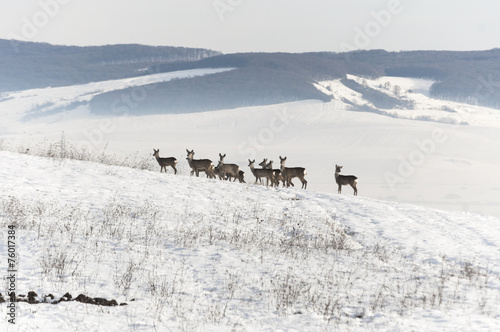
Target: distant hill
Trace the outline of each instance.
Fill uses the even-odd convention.
[[[347,74],[369,77],[392,76],[434,79],[436,83],[431,87],[431,96],[441,99],[447,99],[500,108],[500,49],[487,51],[458,52],[440,51],[387,52],[382,50],[358,51],[347,53],[306,53],[300,54],[278,53],[244,53],[221,55],[205,58],[198,61],[164,63],[151,68],[149,73],[166,72],[198,68],[206,68],[235,67],[233,71],[185,80],[176,80],[148,87],[148,96],[135,110],[138,114],[192,112],[257,105],[262,105],[308,99],[328,100],[332,98],[322,93],[313,87],[313,83],[323,80],[342,79],[345,84],[354,85],[345,78]],[[97,113],[111,109],[110,105],[121,93],[130,94],[133,88],[111,92],[97,96],[91,102],[91,110]],[[373,96],[378,104],[391,105],[393,101],[381,101],[379,96]]]
[[[158,64],[179,61],[193,61],[220,54],[219,52],[203,49],[176,47],[157,47],[131,44],[127,45],[116,45],[81,47],[75,46],[62,46],[49,44],[6,40],[0,39],[0,92],[20,90],[53,86],[63,86],[143,75],[143,70]]]
[[[217,74],[154,84],[146,87],[147,97],[131,112],[139,114],[174,113],[194,112],[233,108],[245,106],[265,105],[297,100],[314,99],[326,101],[332,99],[315,88],[312,83],[320,79],[327,79],[338,77],[337,71],[333,68],[323,73],[328,64],[314,56],[309,56],[301,54],[250,54],[221,55],[209,58],[197,62],[164,64],[155,67],[150,73],[164,72],[200,68],[222,68],[233,67],[235,70]],[[96,113],[108,112],[112,109],[111,105],[123,94],[130,95],[134,93],[132,88],[105,93],[95,97],[90,103],[92,111]],[[321,73],[320,77],[315,75]]]
[[[225,54],[212,50],[176,47],[158,47],[139,45],[115,45],[86,47],[62,46],[39,43],[0,40],[0,92],[51,86],[61,86],[197,68],[214,68],[231,67],[236,69],[217,74],[154,84],[148,87],[148,94],[134,111],[138,114],[194,112],[254,105],[262,105],[309,99],[329,101],[331,97],[314,88],[313,83],[324,80],[341,79],[352,88],[354,83],[346,80],[348,74],[372,78],[383,76],[393,76],[434,79],[436,83],[429,89],[432,97],[452,100],[500,108],[500,49],[461,52],[443,51],[423,51],[391,52],[376,50],[339,53],[326,52],[293,54],[289,53],[247,53]],[[104,93],[95,97],[90,103],[92,112],[101,114],[108,110],[119,94],[133,92],[129,89]],[[372,95],[380,105],[390,105],[395,102],[385,99],[364,90],[366,96]]]

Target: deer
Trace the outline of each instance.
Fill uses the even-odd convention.
[[[237,178],[239,181],[239,183],[246,183],[244,179],[244,171],[240,170],[237,177],[234,177],[234,180],[232,175],[226,173],[228,180],[233,180],[233,182],[235,182]],[[219,179],[222,179],[222,175],[219,168],[217,167],[215,167],[214,171],[215,175],[219,176]]]
[[[159,155],[159,150],[153,149],[154,151],[153,155],[156,159],[161,168],[160,172],[162,172],[164,169],[166,174],[167,172],[166,167],[169,166],[171,166],[173,168],[174,172],[174,174],[177,174],[177,170],[175,166],[176,166],[177,162],[176,158],[172,157],[165,158],[161,158]]]
[[[255,158],[253,161],[249,159],[248,158],[249,163],[248,167],[249,166],[253,174],[256,178],[255,184],[257,184],[257,180],[259,180],[261,184],[262,182],[261,178],[265,177],[266,179],[267,177],[267,185],[269,182],[273,183],[273,175],[272,170],[264,169],[255,169],[254,165],[255,161]]]
[[[195,172],[197,177],[199,176],[199,172],[201,171],[205,171],[206,175],[211,178],[215,178],[214,171],[214,166],[211,160],[207,159],[193,159],[194,157],[194,150],[190,151],[186,148],[187,154],[187,158],[186,158],[192,170],[191,173],[192,176]]]
[[[285,167],[285,163],[287,158],[286,156],[283,158],[279,155],[281,167],[280,170],[281,170],[281,174],[283,177],[288,188],[290,184],[294,186],[291,180],[295,177],[298,177],[302,184],[302,189],[306,189],[307,187],[307,181],[305,180],[305,176],[307,173],[305,168],[301,167],[295,167],[291,168]]]
[[[214,170],[214,175],[216,175],[220,180],[224,179],[222,178],[221,167],[220,169],[219,165],[215,167]]]
[[[279,169],[273,169],[272,166],[273,162],[272,160],[267,163],[267,159],[264,159],[262,163],[260,164],[263,168],[268,169],[272,169],[274,178],[274,184],[277,186],[279,186],[279,182],[282,181],[283,185],[284,186],[285,186],[285,182],[283,177],[281,174],[281,170]],[[293,182],[292,185],[293,187]]]
[[[244,174],[245,172],[241,170],[239,170],[238,176],[233,179],[233,182],[235,182],[237,178],[239,182],[240,183],[246,183],[244,179]],[[228,178],[228,180],[230,180],[234,177],[232,175],[228,174],[226,174]]]
[[[220,160],[219,161],[218,167],[220,171],[220,176],[222,176],[222,178],[226,180],[226,176],[234,177],[233,183],[239,176],[239,166],[235,164],[224,164],[224,159],[226,156],[226,154],[222,155],[223,154],[219,153]]]
[[[354,195],[358,196],[357,195],[357,182],[358,178],[356,176],[350,175],[340,175],[341,170],[343,166],[335,165],[336,169],[335,170],[335,178],[336,182],[338,185],[338,194],[341,194],[341,189],[342,185],[350,185],[354,190]]]
[[[246,183],[244,179],[244,171],[240,170],[238,175],[238,179],[240,183]]]
[[[226,174],[228,180],[233,180],[233,182],[235,182],[237,178],[238,179],[240,183],[245,183],[244,178],[244,172],[240,170],[237,177],[234,177],[234,180],[232,175],[227,173]],[[214,168],[214,175],[216,175],[221,181],[223,178],[223,176],[221,171],[220,162],[219,165]]]

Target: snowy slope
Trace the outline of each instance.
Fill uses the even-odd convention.
[[[0,102],[1,121],[0,131],[4,149],[24,152],[28,147],[34,152],[39,145],[59,143],[63,134],[67,143],[86,150],[106,151],[124,155],[136,154],[150,159],[153,148],[160,149],[160,156],[175,156],[183,169],[187,168],[186,149],[195,149],[195,158],[209,158],[216,162],[220,153],[227,153],[226,162],[237,163],[249,175],[248,159],[257,159],[258,164],[264,157],[274,161],[274,167],[279,168],[279,156],[287,156],[287,166],[301,166],[307,169],[308,189],[336,193],[337,189],[333,174],[335,164],[344,165],[343,172],[359,177],[359,195],[378,199],[412,203],[440,209],[467,211],[500,216],[499,192],[500,178],[495,176],[500,166],[500,117],[498,110],[428,98],[427,92],[432,82],[425,80],[385,77],[374,80],[349,77],[382,93],[394,96],[393,87],[397,85],[401,88],[398,97],[413,100],[414,109],[383,109],[386,115],[352,111],[352,105],[365,105],[371,103],[338,81],[320,82],[316,87],[336,98],[330,102],[306,101],[259,107],[251,107],[192,114],[170,114],[138,117],[128,116],[100,117],[90,114],[86,105],[73,109],[53,111],[53,108],[88,98],[99,90],[108,91],[132,85],[138,86],[154,81],[171,79],[172,75],[162,74],[137,81],[123,80],[71,87],[23,91],[3,96]],[[176,77],[212,73],[208,68],[196,73],[175,73]],[[351,188],[344,188],[344,193],[351,194]]]
[[[15,131],[12,127],[16,121],[24,121],[61,113],[66,114],[65,109],[73,111],[70,117],[89,115],[87,109],[82,107],[75,111],[71,105],[74,103],[81,103],[90,101],[95,95],[106,92],[132,87],[138,87],[149,84],[169,81],[175,79],[180,79],[213,74],[231,70],[232,68],[205,68],[156,74],[117,80],[112,80],[73,86],[39,89],[33,89],[22,91],[0,94],[0,111],[2,115],[2,125],[0,125],[0,134],[5,134]]]
[[[492,331],[500,329],[500,246],[499,219],[462,212],[448,212],[358,196],[332,194],[313,190],[279,189],[178,175],[77,161],[53,159],[0,151],[0,222],[6,239],[7,226],[15,224],[18,267],[17,291],[21,294],[32,290],[40,295],[83,294],[126,302],[128,306],[102,307],[74,302],[61,303],[56,305],[18,303],[16,327],[7,323],[5,303],[0,306],[2,331],[100,331],[285,330],[308,331],[330,330],[351,331]],[[7,248],[2,244],[0,251],[2,275],[6,274]]]

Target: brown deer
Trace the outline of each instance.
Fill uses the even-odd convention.
[[[277,186],[279,186],[279,182],[282,181],[283,186],[285,186],[285,181],[282,175],[281,174],[281,170],[279,169],[273,169],[272,165],[273,163],[272,159],[271,161],[270,161],[266,164],[267,159],[263,159],[265,160],[260,164],[258,164],[264,167],[262,168],[268,169],[272,169],[274,178],[274,184]],[[261,164],[265,164],[265,166],[264,166]],[[292,182],[292,186],[294,186],[293,184]]]
[[[335,178],[336,182],[338,185],[338,193],[341,194],[341,189],[342,185],[350,185],[354,190],[354,195],[357,195],[357,177],[352,175],[340,175],[341,170],[343,166],[335,165],[336,166],[335,173]]]
[[[272,168],[272,160],[269,165],[268,161],[267,163],[267,158],[264,158],[262,162],[258,165],[260,166],[268,172],[271,174],[267,176],[266,185],[269,185],[269,179],[271,179],[271,184],[272,186],[277,185],[275,186],[279,185],[279,180],[277,183],[276,179],[276,175],[275,172]]]
[[[192,170],[191,173],[192,176],[195,172],[197,177],[199,176],[199,172],[201,171],[205,171],[206,175],[211,178],[215,178],[214,171],[214,166],[211,160],[207,159],[193,159],[194,157],[194,150],[190,151],[186,148],[187,154],[187,158],[186,158]]]
[[[238,175],[238,179],[240,183],[246,183],[244,179],[244,171],[240,170]]]
[[[285,167],[285,162],[287,158],[287,157],[282,158],[280,155],[281,172],[281,176],[282,175],[288,188],[290,184],[294,186],[291,180],[295,177],[298,177],[302,184],[302,189],[306,189],[307,187],[307,181],[305,180],[305,176],[307,173],[305,168],[301,167],[295,167],[291,168]]]
[[[159,157],[159,150],[153,149],[154,150],[154,154],[153,155],[156,159],[161,168],[160,172],[162,172],[164,169],[166,174],[167,170],[166,169],[167,166],[171,166],[173,169],[175,175],[177,172],[177,170],[175,166],[176,166],[177,162],[176,158],[172,157],[164,158]]]
[[[249,166],[253,174],[256,178],[255,184],[256,184],[258,179],[259,180],[261,184],[262,182],[261,178],[267,178],[267,184],[269,184],[269,182],[273,183],[273,177],[272,170],[262,169],[255,169],[254,165],[255,161],[256,160],[251,161],[253,160],[248,159],[249,163],[248,167]]]
[[[239,183],[246,183],[244,179],[244,171],[240,170],[238,176],[239,177],[234,177],[234,180],[232,175],[226,173],[226,175],[229,181],[233,180],[234,183],[237,180],[235,179],[239,180]],[[218,179],[222,179],[222,175],[219,168],[215,166],[214,173],[220,178]]]
[[[234,164],[226,164],[224,163],[224,159],[226,156],[226,154],[222,155],[223,154],[219,153],[220,160],[219,161],[218,167],[220,171],[220,176],[225,180],[226,180],[226,176],[230,177],[234,177],[233,183],[239,176],[239,174],[240,170],[238,165]]]
[[[234,180],[232,175],[227,173],[226,174],[228,180],[233,180],[233,182],[235,182],[237,178],[238,179],[240,183],[246,183],[244,180],[244,171],[240,170],[238,174],[238,177],[234,177]],[[223,179],[222,172],[221,173],[220,163],[218,166],[214,168],[214,175],[216,175],[221,180]]]

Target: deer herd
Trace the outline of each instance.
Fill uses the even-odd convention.
[[[277,186],[281,183],[283,187],[294,186],[292,179],[297,178],[302,182],[302,189],[307,189],[307,183],[305,176],[307,173],[305,168],[301,167],[286,167],[285,164],[287,157],[282,158],[280,155],[280,168],[273,169],[273,161],[266,158],[258,165],[262,168],[255,168],[255,160],[249,160],[248,166],[255,177],[255,185],[258,182],[262,184],[264,178],[266,181],[266,185]],[[194,150],[190,151],[186,149],[188,163],[191,169],[191,175],[196,174],[197,177],[201,171],[205,173],[207,177],[235,181],[237,180],[241,183],[245,183],[244,177],[244,173],[238,165],[226,163],[224,161],[226,154],[219,153],[219,161],[216,167],[209,159],[194,159]],[[357,177],[352,175],[341,175],[340,172],[343,166],[335,165],[335,179],[338,186],[338,193],[340,194],[343,185],[350,185],[354,190],[354,195],[357,195]],[[177,165],[177,159],[173,157],[164,158],[159,156],[159,149],[155,149],[153,154],[161,168],[159,172],[167,172],[166,167],[169,166],[173,168],[175,174],[177,174],[176,163]]]

